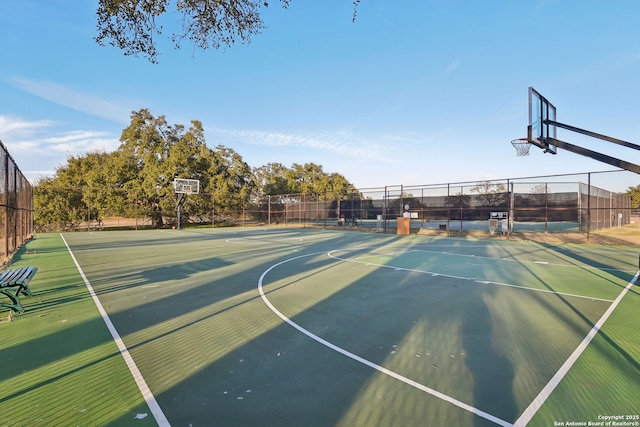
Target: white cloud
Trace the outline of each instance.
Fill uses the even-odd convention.
[[[57,104],[88,114],[119,123],[128,123],[131,109],[127,107],[128,103],[114,99],[110,99],[106,94],[93,94],[76,90],[60,84],[48,82],[30,80],[22,78],[15,78],[9,82],[14,86],[31,94]]]
[[[300,133],[290,134],[274,132],[251,130],[235,130],[213,129],[213,131],[227,135],[249,144],[272,147],[295,147],[308,148],[337,153],[341,155],[360,159],[380,161],[385,159],[385,145],[378,142],[369,141],[360,136],[347,132],[328,132],[313,134],[306,134]]]
[[[107,132],[87,130],[63,130],[57,129],[58,123],[46,120],[34,121],[28,121],[21,118],[0,115],[0,138],[5,145],[7,149],[27,178],[32,180],[38,176],[53,174],[56,167],[66,163],[67,155],[82,154],[94,150],[114,151],[119,145],[119,140]]]
[[[46,128],[55,125],[53,121],[46,120],[34,121],[26,121],[21,119],[13,118],[6,116],[0,116],[0,135],[20,134],[25,135],[31,134],[42,128]]]
[[[39,141],[41,144],[46,145],[55,151],[67,153],[83,153],[92,150],[103,149],[107,151],[113,151],[118,147],[119,141],[114,138],[110,138],[108,132],[80,131],[71,131],[62,135],[45,138]]]
[[[31,122],[18,118],[14,118],[7,116],[0,116],[0,135],[5,143],[10,144],[12,152],[25,151],[44,154],[52,152],[50,151],[74,154],[83,153],[89,150],[102,149],[109,151],[115,150],[119,144],[118,138],[112,137],[108,132],[80,130],[62,131],[54,129],[56,122],[44,120]]]
[[[445,68],[445,73],[447,74],[451,73],[459,68],[462,62],[461,58],[456,58],[454,61]]]

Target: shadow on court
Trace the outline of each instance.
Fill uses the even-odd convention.
[[[587,308],[558,300],[549,306],[549,297],[536,296],[510,301],[509,292],[501,293],[474,282],[327,258],[327,250],[348,249],[348,257],[366,253],[373,248],[389,248],[390,260],[402,258],[403,250],[438,240],[432,238],[371,235],[326,231],[274,229],[242,232],[188,231],[162,234],[147,232],[83,234],[69,235],[69,243],[117,329],[172,425],[272,426],[277,425],[336,426],[368,425],[389,426],[459,425],[490,426],[496,424],[371,368],[319,343],[284,322],[264,304],[257,290],[258,278],[273,265],[296,257],[300,259],[280,265],[265,275],[264,289],[270,301],[293,322],[344,350],[511,423],[524,408],[518,407],[515,390],[517,352],[536,359],[544,353],[544,339],[539,335],[527,339],[526,321],[512,346],[499,341],[506,330],[514,335],[517,324],[509,319],[528,320],[507,312],[521,310],[530,302],[544,308],[553,323],[565,325],[580,337],[594,317],[581,315]],[[104,328],[101,319],[92,319],[2,351],[14,359],[28,351],[28,346],[49,347]],[[34,369],[111,341],[102,333],[78,347],[63,346],[37,360],[26,361],[25,369]],[[53,306],[71,304],[53,291],[42,294]],[[109,425],[142,425],[128,412]],[[88,369],[113,359],[109,354],[86,365]],[[562,356],[544,369],[554,373]],[[540,347],[533,356],[526,351],[529,344]],[[61,380],[56,376],[42,381],[42,385]],[[68,376],[78,375],[84,368],[68,371]],[[6,371],[0,381],[11,379]],[[423,259],[433,256],[424,252]]]

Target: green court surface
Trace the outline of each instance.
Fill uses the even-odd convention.
[[[639,252],[632,248],[535,243],[283,228],[236,228],[45,234],[36,236],[14,258],[14,265],[36,265],[40,270],[30,285],[35,296],[21,299],[26,311],[0,323],[0,426],[416,426],[513,426],[604,425],[613,415],[626,425],[640,425],[640,287],[635,286]]]

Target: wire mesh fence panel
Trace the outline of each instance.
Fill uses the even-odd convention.
[[[520,231],[545,232],[557,232],[570,230],[579,231],[580,225],[579,182],[574,181],[575,177],[571,177],[568,181],[546,180],[542,182],[534,180],[530,181],[518,181],[512,182],[513,193],[512,216],[514,223],[514,230]]]
[[[634,220],[631,198],[627,191],[613,191],[598,187],[591,183],[597,175],[603,186],[610,186],[607,182],[616,179],[624,183],[613,186],[619,189],[636,185],[637,174],[619,174],[615,171],[606,173],[588,173],[433,185],[411,186],[401,185],[362,189],[338,196],[305,194],[269,196],[269,211],[266,217],[270,224],[284,223],[290,225],[301,224],[313,226],[350,226],[394,233],[397,218],[407,216],[411,218],[411,228],[423,230],[433,229],[457,232],[490,232],[489,218],[505,218],[509,225],[503,229],[511,233],[527,232],[538,233],[574,233],[588,236],[591,232],[619,226],[628,227],[638,222]]]
[[[64,219],[38,213],[38,229],[51,231],[55,229],[94,229],[98,227],[123,227],[136,228],[176,226],[179,217],[182,224],[195,224],[209,226],[234,225],[280,225],[312,227],[353,227],[387,233],[395,233],[399,218],[408,216],[411,232],[444,231],[451,233],[492,233],[489,220],[500,220],[502,234],[532,233],[565,234],[570,233],[587,239],[604,234],[626,236],[621,241],[640,243],[640,222],[637,212],[640,201],[640,176],[624,171],[586,173],[431,185],[393,186],[356,189],[338,194],[314,193],[253,196],[232,203],[213,189],[186,197],[182,206],[181,217],[176,216],[176,195],[170,192],[155,198],[122,189],[101,189],[77,188],[63,190],[38,186],[37,191],[51,212],[64,212]],[[31,186],[17,182],[8,172],[1,179],[4,184],[0,197],[5,206],[18,203],[16,194],[27,194]],[[15,236],[25,231],[17,225],[24,223],[25,218],[15,216],[15,210],[4,208],[5,226],[1,233],[10,233],[5,240],[10,247],[16,246]],[[11,172],[15,168],[7,163],[6,170]]]
[[[581,214],[584,231],[589,234],[590,239],[599,241],[605,238],[611,242],[623,244],[629,242],[640,243],[640,219],[637,214],[637,193],[640,189],[640,175],[627,171],[616,171],[614,172],[597,172],[589,174],[588,179],[581,184]],[[636,207],[633,202],[634,197],[636,201]]]
[[[0,234],[2,241],[0,248],[0,256],[3,262],[7,261],[11,256],[25,241],[32,234],[33,220],[33,197],[32,186],[24,176],[9,153],[4,145],[0,141],[0,219],[2,223],[0,227]]]

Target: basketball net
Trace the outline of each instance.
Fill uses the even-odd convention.
[[[521,138],[513,140],[512,139],[511,143],[514,147],[516,149],[517,155],[518,156],[525,156],[529,155],[529,150],[531,146],[531,144],[528,140],[527,138]]]

